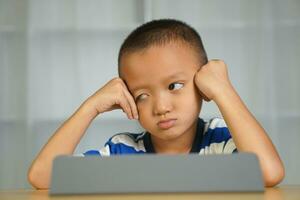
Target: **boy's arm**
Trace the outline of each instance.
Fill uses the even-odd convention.
[[[52,162],[55,157],[59,155],[71,155],[93,119],[100,113],[120,108],[126,113],[129,119],[137,118],[137,109],[132,96],[130,94],[124,82],[119,78],[114,78],[87,100],[80,107],[54,134],[48,141],[33,162],[28,172],[28,180],[35,188],[42,189],[48,188],[51,175],[52,166]]]
[[[258,157],[262,171],[265,184],[265,186],[273,186],[279,183],[284,177],[284,166],[275,148],[267,134],[255,118],[249,111],[231,84],[228,77],[227,68],[224,62],[213,60],[199,70],[195,77],[195,82],[202,94],[205,95],[205,99],[213,100],[217,105],[229,129],[239,152],[250,152],[255,153]]]
[[[77,145],[84,134],[89,125],[96,115],[92,114],[89,110],[88,105],[83,104],[68,120],[64,122],[64,123],[54,134],[48,141],[44,146],[36,158],[33,162],[28,172],[28,180],[35,188],[40,189],[45,189],[49,187],[49,183],[51,176],[52,162],[56,156],[61,155],[72,155]]]

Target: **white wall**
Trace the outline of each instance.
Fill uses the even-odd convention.
[[[287,173],[283,184],[300,184],[300,175],[297,170],[300,166],[298,155],[300,151],[300,92],[300,57],[300,1],[242,0],[216,0],[204,1],[192,0],[188,1],[172,0],[141,1],[137,0],[112,1],[82,0],[0,0],[0,189],[30,187],[26,181],[26,172],[31,161],[58,126],[90,95],[117,74],[117,56],[119,47],[123,39],[133,28],[150,19],[170,17],[183,20],[195,27],[201,35],[209,57],[223,59],[228,64],[231,79],[238,92],[250,109],[263,125],[276,146],[285,164]],[[122,112],[116,111],[105,115],[94,122],[76,150],[77,153],[92,148],[100,148],[108,137],[117,132],[142,130],[136,122],[128,122]],[[204,105],[201,115],[204,118],[220,115],[217,108],[212,102]],[[115,123],[121,124],[116,128]]]

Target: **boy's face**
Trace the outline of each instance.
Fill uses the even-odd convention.
[[[157,46],[153,46],[146,49],[132,53],[126,54],[121,60],[120,76],[126,83],[131,93],[135,100],[139,114],[139,121],[141,125],[157,139],[168,140],[177,139],[186,134],[191,134],[195,131],[197,119],[201,108],[202,100],[194,83],[194,76],[199,68],[199,61],[193,49],[187,45],[179,42]]]

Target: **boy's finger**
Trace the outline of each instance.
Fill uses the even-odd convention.
[[[133,119],[131,112],[131,109],[129,103],[124,95],[123,97],[122,95],[122,98],[119,103],[119,105],[120,105],[122,109],[126,114],[129,119]]]
[[[129,90],[125,81],[122,81],[122,85],[124,86],[124,91],[123,91],[125,96],[127,97],[127,101],[128,100],[131,107],[132,114],[133,118],[138,119],[138,112],[136,104],[134,100],[134,99],[129,91]]]
[[[131,108],[132,114],[132,116],[136,119],[138,119],[138,114],[137,107],[133,98],[131,94],[126,90],[125,89],[124,94],[126,97]]]

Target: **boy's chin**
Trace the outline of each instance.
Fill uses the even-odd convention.
[[[181,132],[180,134],[180,132],[168,129],[169,130],[162,130],[158,132],[153,133],[153,134],[150,132],[149,131],[150,135],[151,135],[161,140],[168,141],[170,141],[178,139],[182,134]]]

